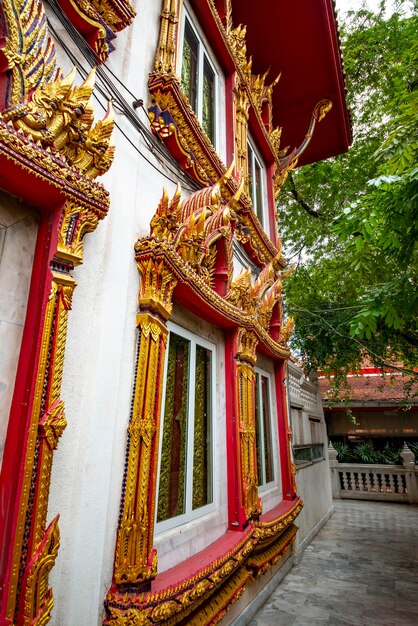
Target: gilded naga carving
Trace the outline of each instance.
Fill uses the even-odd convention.
[[[0,119],[12,125],[17,130],[34,142],[38,142],[45,148],[63,155],[68,164],[80,170],[85,177],[94,178],[108,170],[113,160],[114,148],[110,143],[114,124],[112,107],[110,103],[105,118],[93,126],[93,108],[91,100],[94,87],[94,69],[80,87],[74,85],[76,70],[75,68],[64,78],[58,79],[39,88],[29,100],[11,107],[0,114]]]
[[[277,198],[281,188],[286,181],[288,174],[298,165],[298,160],[310,143],[317,124],[323,120],[332,107],[332,101],[325,99],[318,102],[315,106],[311,116],[309,127],[304,139],[298,148],[296,148],[287,156],[288,147],[281,151],[279,149],[280,132],[276,129],[270,136],[275,145],[279,159],[276,169],[274,183],[275,190]]]

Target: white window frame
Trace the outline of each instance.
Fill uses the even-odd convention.
[[[273,403],[273,388],[271,375],[269,372],[258,367],[255,367],[254,370],[256,374],[255,385],[258,385],[258,397],[260,401],[259,420],[258,426],[262,443],[261,447],[262,453],[261,464],[264,478],[265,474],[265,461],[264,438],[263,407],[261,377],[264,376],[268,381],[268,393],[270,413],[269,417],[270,421],[270,430],[272,451],[273,471],[273,480],[258,485],[258,489],[260,494],[271,490],[276,487],[278,478],[278,446],[275,448],[276,439],[275,438],[277,420],[274,419],[275,415],[275,403]]]
[[[250,171],[255,172],[255,164],[259,166],[261,174],[260,178],[261,182],[260,198],[261,200],[261,210],[258,211],[256,188],[253,180],[253,192],[251,198],[253,209],[256,216],[258,217],[258,212],[261,214],[261,220],[258,218],[266,233],[269,235],[268,203],[266,177],[266,167],[249,133],[248,132],[247,141],[248,169],[248,175],[250,175]]]
[[[185,26],[187,21],[198,42],[198,58],[197,77],[198,81],[197,90],[197,111],[194,111],[201,125],[203,116],[203,86],[204,64],[205,58],[214,73],[214,100],[213,113],[214,135],[212,141],[215,148],[219,145],[219,132],[217,115],[219,96],[219,79],[221,72],[215,61],[215,56],[211,50],[200,26],[190,7],[184,2],[182,15],[181,19],[180,50],[177,67],[178,76],[181,77],[184,41]]]
[[[155,514],[155,532],[160,533],[175,528],[202,517],[202,518],[215,511],[219,508],[219,496],[215,479],[217,472],[217,458],[215,452],[215,443],[217,439],[216,427],[217,423],[216,390],[216,368],[217,356],[215,344],[195,334],[172,322],[167,322],[169,332],[164,369],[164,378],[161,415],[159,449]],[[195,372],[196,354],[196,344],[211,351],[211,468],[212,502],[197,509],[193,510],[192,506],[193,484],[193,460],[195,384],[189,384],[187,415],[186,469],[185,492],[185,513],[157,523],[160,474],[164,425],[166,385],[167,377],[169,341],[171,332],[191,342],[190,343],[189,372]]]

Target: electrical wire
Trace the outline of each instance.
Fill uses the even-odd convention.
[[[134,100],[135,104],[142,108],[148,119],[148,114],[143,105],[143,101],[135,96],[132,92],[116,75],[109,67],[102,63],[95,53],[76,29],[54,0],[48,0],[49,5],[56,16],[64,26],[70,38],[84,57],[91,67],[95,66],[98,79],[96,86],[98,92],[107,100],[111,100],[116,110],[123,114],[141,136],[157,161],[169,171],[172,177],[157,167],[133,142],[116,122],[115,125],[124,137],[138,153],[145,160],[157,171],[176,185],[180,177],[183,185],[191,192],[201,188],[193,178],[179,166],[177,162],[168,152],[161,139],[152,134],[148,127],[143,123],[107,74],[108,71]],[[48,20],[48,25],[52,33],[72,62],[77,68],[83,79],[89,73],[57,32],[50,20]],[[102,102],[95,92],[96,98],[102,107],[106,109]]]
[[[178,182],[163,172],[149,159],[145,156],[124,131],[119,124],[115,120],[114,125],[133,148],[134,148],[147,163],[166,178],[175,184]],[[61,39],[56,32],[55,33],[52,27],[51,30],[70,59],[76,66],[82,78],[85,79],[88,75],[85,69],[81,65],[76,58]],[[112,99],[98,84],[97,87],[98,91],[108,100]],[[102,101],[94,94],[96,99],[101,107],[106,111],[106,107]]]
[[[363,305],[353,305],[355,306],[340,307],[332,308],[317,310],[312,310],[313,313],[323,313],[339,311],[346,310],[351,310],[361,308],[363,308]]]
[[[330,323],[325,319],[321,316],[314,312],[309,310],[294,306],[288,301],[287,304],[290,309],[299,312],[305,313],[318,318],[328,327],[339,336],[344,339],[348,339],[355,342],[367,352],[371,355],[380,360],[384,366],[397,371],[418,377],[418,373],[413,370],[406,368],[402,368],[386,362],[384,358],[376,353],[367,346],[360,341],[356,338],[342,333]]]

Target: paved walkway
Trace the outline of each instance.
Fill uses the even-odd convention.
[[[335,512],[329,521],[305,551],[301,563],[293,568],[250,623],[250,626],[337,626],[344,625],[367,626],[418,626],[418,507],[405,504],[398,504],[343,500],[335,502]]]

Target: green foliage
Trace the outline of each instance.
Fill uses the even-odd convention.
[[[377,453],[378,462],[385,464],[394,464],[403,465],[403,460],[401,454],[402,448],[395,448],[391,447],[387,442],[382,452]]]
[[[402,448],[397,448],[391,445],[387,442],[382,451],[376,450],[372,441],[356,444],[353,448],[349,444],[338,442],[333,442],[333,446],[337,452],[337,460],[342,463],[386,464],[391,464],[402,465],[403,461],[401,454]],[[418,442],[408,444],[417,458],[418,452]]]
[[[418,295],[418,15],[406,16],[402,12],[403,2],[389,19],[384,18],[384,1],[380,13],[363,10],[350,13],[350,21],[342,28],[348,100],[353,120],[353,144],[348,153],[323,162],[300,168],[282,191],[279,225],[289,260],[297,263],[297,268],[284,287],[288,311],[296,320],[293,347],[303,357],[306,367],[343,373],[359,365],[366,355],[377,365],[399,361],[410,367],[417,365],[418,329],[417,323]],[[315,214],[305,211],[292,192],[292,185]]]
[[[334,442],[333,445],[334,448],[337,452],[337,460],[342,463],[348,463],[353,461],[353,454],[349,445],[344,443]]]
[[[356,462],[367,463],[378,463],[378,456],[374,448],[372,443],[362,443],[356,445],[353,450],[354,458]]]
[[[414,454],[415,458],[415,462],[417,465],[418,461],[418,441],[413,441],[415,442],[408,442],[408,444],[407,444],[410,449]]]

